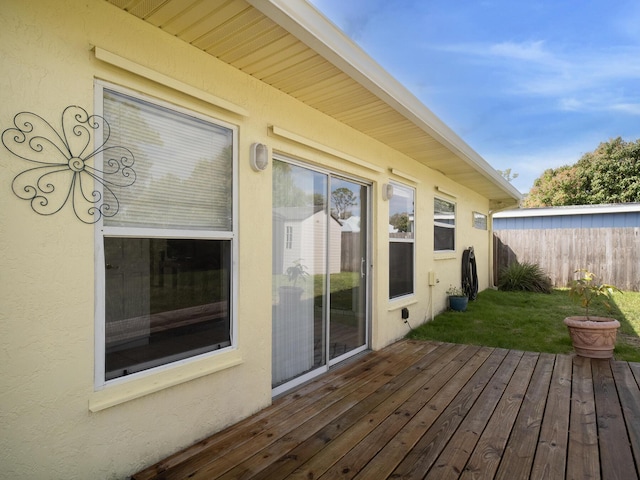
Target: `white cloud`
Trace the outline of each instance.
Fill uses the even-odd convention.
[[[618,104],[611,105],[611,110],[617,111],[631,115],[640,116],[640,103],[620,103]]]
[[[466,43],[440,46],[435,49],[459,56],[451,64],[463,62],[466,56],[476,63],[475,70],[481,73],[484,68],[493,80],[489,87],[496,95],[518,97],[539,97],[554,100],[559,111],[585,111],[594,112],[615,110],[623,114],[638,115],[637,85],[640,81],[640,47],[621,47],[610,49],[565,51],[560,48],[552,49],[545,40],[536,40],[527,42],[475,43]]]
[[[640,4],[635,0],[631,0],[621,1],[619,0],[615,9],[612,9],[612,24],[618,33],[627,36],[630,41],[635,42],[640,41],[640,30],[637,25],[640,25]]]
[[[578,111],[584,108],[584,102],[573,97],[571,98],[561,98],[559,101],[559,105],[561,110],[570,111]]]
[[[552,54],[544,49],[544,41],[539,41],[527,42],[523,43],[505,42],[490,45],[486,51],[490,55],[529,62],[533,62],[547,64],[556,64],[557,61]]]
[[[599,91],[597,92],[584,92],[580,99],[573,97],[567,97],[559,98],[558,103],[559,109],[565,111],[597,113],[598,112],[616,112],[634,116],[640,116],[640,103],[635,98],[629,99],[625,94],[618,91]]]
[[[560,66],[564,63],[552,53],[545,48],[545,41],[541,40],[536,41],[518,42],[482,43],[471,43],[451,44],[436,46],[431,45],[425,47],[436,50],[473,56],[484,59],[488,62],[501,64],[506,60],[511,61],[516,60],[528,63],[546,65],[556,67]]]

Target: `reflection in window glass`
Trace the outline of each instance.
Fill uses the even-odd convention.
[[[394,193],[389,202],[389,298],[395,298],[414,293],[414,256],[415,224],[415,190],[404,185],[393,183]]]
[[[473,212],[473,227],[479,229],[483,230],[487,230],[487,216],[481,213],[477,212]]]
[[[104,347],[98,362],[104,369],[102,381],[107,381],[230,346],[232,337],[232,275],[234,235],[234,152],[235,130],[196,114],[189,114],[159,102],[105,88],[96,88],[102,98],[104,116],[111,128],[103,153],[102,162],[108,166],[111,145],[127,145],[135,157],[136,182],[118,193],[120,208],[118,215],[104,218],[103,233],[104,263],[97,270],[104,278]]]
[[[456,221],[455,214],[455,204],[436,197],[434,200],[434,251],[455,251],[455,225]]]
[[[340,235],[339,223],[329,214],[327,198],[328,181],[327,175],[274,158],[273,165],[272,264],[272,387],[277,387],[326,363],[326,329],[324,323],[327,299],[326,290],[327,239],[327,226]]]
[[[105,300],[106,380],[116,378],[167,363],[229,346],[231,317],[229,308],[231,251],[230,242],[211,240],[185,240],[154,238],[116,238],[106,237],[105,242]]]
[[[231,231],[232,225],[232,130],[197,117],[174,111],[159,105],[117,92],[104,89],[104,115],[112,129],[109,145],[126,145],[133,153],[135,160],[136,181],[131,188],[123,189],[117,193],[120,206],[117,216],[105,217],[104,224],[109,226],[167,228],[182,228],[192,230]],[[104,163],[108,162],[108,149],[105,153]]]

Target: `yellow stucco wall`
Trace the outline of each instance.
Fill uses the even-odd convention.
[[[79,222],[68,206],[53,216],[40,216],[11,192],[12,179],[29,165],[0,146],[0,425],[0,476],[15,479],[76,479],[122,478],[268,405],[271,400],[271,291],[271,217],[271,174],[253,172],[249,165],[249,145],[254,142],[267,143],[272,150],[370,181],[373,187],[373,221],[372,348],[382,348],[409,332],[400,318],[400,308],[409,305],[413,327],[445,307],[447,285],[459,283],[461,249],[472,244],[476,250],[481,289],[488,287],[489,269],[488,232],[471,228],[471,210],[487,213],[489,201],[429,169],[331,119],[100,0],[5,0],[0,8],[0,57],[3,73],[0,77],[0,130],[10,128],[18,111],[34,112],[58,127],[63,109],[73,103],[93,112],[95,79],[102,79],[200,112],[239,126],[239,230],[238,351],[94,392],[94,227]],[[416,206],[417,265],[416,295],[408,300],[388,302],[388,203],[381,200],[380,185],[391,179],[417,187]],[[92,50],[94,45],[236,104],[249,112],[249,116],[238,115],[97,60]],[[457,254],[440,258],[433,253],[433,201],[436,184],[454,194],[458,212]],[[380,173],[267,132],[270,124],[289,130],[381,167]],[[430,298],[427,272],[435,271],[440,281]],[[417,185],[389,173],[391,166],[420,181]]]

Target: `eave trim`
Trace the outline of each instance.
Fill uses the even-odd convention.
[[[346,153],[340,151],[311,139],[307,138],[295,133],[276,126],[271,126],[270,129],[273,135],[281,137],[331,155],[363,168],[379,173],[386,171],[382,168],[365,161]]]
[[[443,145],[458,157],[516,201],[522,198],[521,193],[497,173],[493,167],[476,152],[417,98],[350,39],[336,26],[310,4],[306,2],[293,2],[286,0],[245,0],[251,5],[282,27],[371,92]]]
[[[97,45],[93,48],[96,59],[130,72],[170,88],[228,111],[245,117],[249,117],[249,111],[244,108],[226,100],[206,92],[193,86],[163,74],[99,47]]]

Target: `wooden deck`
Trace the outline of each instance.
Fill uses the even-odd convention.
[[[404,340],[378,352],[369,353],[274,401],[273,406],[135,475],[132,479],[383,479],[387,478],[468,479],[637,479],[640,473],[640,364],[470,346]]]

